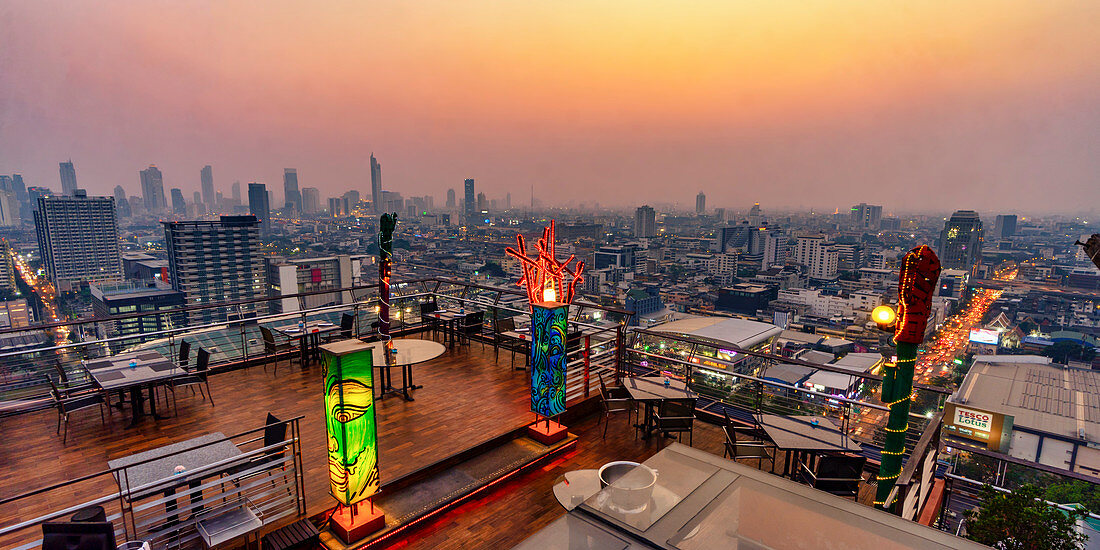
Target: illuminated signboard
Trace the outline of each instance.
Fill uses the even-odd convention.
[[[955,407],[954,424],[957,426],[964,426],[978,431],[989,432],[992,427],[992,414],[984,412],[960,407]]]
[[[969,341],[976,343],[992,345],[998,345],[999,343],[1001,332],[996,330],[973,328],[970,332]]]

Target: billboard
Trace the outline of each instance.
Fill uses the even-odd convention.
[[[974,430],[989,432],[992,427],[992,414],[986,412],[969,409],[961,407],[955,407],[954,424],[961,426],[965,426]]]
[[[989,450],[1003,453],[1007,453],[1010,444],[1014,417],[1010,415],[963,406],[949,401],[944,405],[943,426],[946,433],[958,438],[961,438],[978,443]]]
[[[993,345],[999,345],[999,343],[1001,332],[996,330],[976,328],[972,328],[970,332],[969,340],[974,343]]]

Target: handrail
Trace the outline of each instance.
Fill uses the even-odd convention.
[[[118,471],[165,458],[163,457],[156,457],[117,468],[111,468],[37,489],[0,500],[0,506],[35,495],[52,490],[107,474],[112,474]],[[267,425],[265,425],[220,439],[186,449],[189,451],[202,448],[266,429]],[[305,415],[299,415],[272,425],[287,424],[303,419]]]
[[[1009,489],[947,472],[944,472],[944,478],[953,481],[958,481],[980,487],[988,485],[996,491],[1010,494],[1014,492]],[[1100,515],[1091,513],[1086,509],[1078,509],[1066,504],[1057,503],[1043,499],[1037,499],[1051,506],[1068,511],[1080,511],[1085,513],[1089,518],[1096,519],[1100,519]]]
[[[872,403],[855,400],[848,398],[821,393],[816,391],[774,381],[760,378],[751,375],[738,373],[729,372],[724,374],[779,388],[790,390],[820,397],[862,407],[877,409],[883,411],[889,411],[888,407]],[[663,360],[671,361],[695,368],[700,368],[697,364],[673,358],[663,356],[639,350],[629,350],[631,353],[635,353]],[[716,361],[725,363],[730,366],[736,366],[726,362],[717,359]]]
[[[867,373],[857,373],[833,366],[813,363],[799,359],[785,357],[770,353],[744,349],[732,344],[727,348],[723,345],[723,349],[729,349],[740,354],[778,361],[784,363],[791,364],[863,378],[882,382],[883,376]],[[634,327],[629,330],[634,333],[710,347],[717,347],[716,344],[700,340],[687,336]],[[951,391],[941,387],[914,383],[914,388],[950,395]]]

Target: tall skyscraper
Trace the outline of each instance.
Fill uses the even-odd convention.
[[[113,191],[113,196],[115,201],[116,211],[119,218],[129,218],[131,215],[131,211],[129,203],[126,196],[125,190],[120,185],[116,185]]]
[[[878,205],[869,205],[865,203],[861,203],[852,207],[850,212],[852,225],[857,229],[872,230],[876,230],[880,227],[882,215],[882,206]]]
[[[944,269],[953,269],[969,271],[981,260],[981,256],[983,240],[983,227],[977,212],[970,210],[958,210],[946,222],[940,236],[939,251],[939,258]]]
[[[21,174],[12,174],[12,190],[16,195],[17,199],[20,201],[27,201],[28,196],[25,184]]]
[[[199,191],[195,191],[193,194],[193,203],[197,205],[204,204],[205,204],[203,200]]]
[[[454,189],[450,188],[447,193],[446,204],[446,209],[454,209],[456,205],[456,194]]]
[[[241,186],[239,181],[235,181],[231,187],[231,196],[233,200],[236,205],[240,205],[242,203],[242,199]]]
[[[187,305],[206,305],[259,298],[265,295],[263,261],[259,231],[260,222],[255,216],[222,216],[219,221],[190,221],[164,222],[170,277],[174,289],[185,294]],[[230,308],[213,308],[189,312],[189,321],[193,324],[218,322],[254,316],[260,307],[267,308],[266,304],[247,304]]]
[[[143,199],[146,210],[152,213],[160,212],[167,208],[167,203],[163,185],[163,179],[161,171],[154,165],[150,165],[147,169],[140,171],[140,175]]]
[[[78,189],[74,166],[70,158],[69,161],[60,163],[60,178],[62,189],[62,193],[67,196],[73,196],[74,190]]]
[[[7,227],[15,227],[21,225],[20,208],[20,204],[16,197],[15,193],[8,188],[0,189],[0,226]],[[7,183],[10,185],[10,178]]]
[[[209,165],[205,165],[201,170],[200,174],[201,186],[202,202],[210,207],[214,207],[216,204],[216,199],[212,171],[212,167]]]
[[[701,190],[696,197],[696,215],[700,216],[704,215],[706,211],[706,196]]]
[[[482,192],[477,194],[477,208],[478,214],[487,210],[489,206],[487,202],[486,195]]]
[[[301,189],[302,201],[302,214],[317,214],[320,210],[319,188],[306,187]]]
[[[112,197],[88,197],[84,191],[76,190],[72,196],[39,197],[34,217],[40,255],[48,277],[56,286],[59,291],[67,291],[83,282],[110,282],[122,279],[122,271],[117,220],[114,201]]]
[[[181,190],[178,188],[172,188],[170,192],[172,208],[173,213],[182,215],[186,214],[186,203]]]
[[[1007,239],[1013,236],[1016,232],[1017,220],[1017,215],[997,215],[995,221],[993,236],[996,239]]]
[[[284,195],[286,207],[293,210],[294,214],[299,214],[303,212],[302,197],[298,185],[297,173],[295,168],[286,168],[284,171]]]
[[[464,208],[466,220],[466,223],[473,223],[476,218],[477,202],[475,191],[475,183],[474,179],[470,178],[464,180]]]
[[[793,258],[795,262],[807,267],[810,278],[818,280],[834,280],[838,277],[839,253],[834,243],[827,240],[825,235],[820,234],[798,236],[795,244]]]
[[[375,157],[372,152],[370,158],[370,164],[371,186],[372,193],[371,197],[373,213],[379,214],[383,212],[382,197],[382,181],[381,168],[380,164]]]
[[[270,207],[269,196],[265,184],[252,182],[248,184],[248,188],[249,212],[259,220],[259,225],[261,232],[265,234],[270,232],[271,228],[270,221]]]
[[[634,236],[638,238],[648,238],[656,236],[655,213],[654,209],[647,205],[644,205],[637,208],[635,213],[634,228]]]
[[[512,206],[511,207],[512,202],[511,195],[510,193],[507,193],[505,199],[505,208],[506,210],[510,210]]]
[[[328,200],[328,214],[333,217],[338,217],[344,214],[343,207],[344,209],[344,201],[342,197],[330,197]]]
[[[759,203],[754,203],[753,207],[751,207],[748,216],[749,225],[755,227],[760,227],[765,221],[763,213]]]

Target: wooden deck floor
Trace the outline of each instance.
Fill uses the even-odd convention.
[[[215,407],[188,392],[180,394],[178,417],[157,421],[148,420],[136,428],[127,428],[128,416],[114,410],[104,427],[94,409],[74,416],[66,445],[54,432],[56,414],[49,410],[1,420],[0,430],[0,498],[106,469],[108,460],[217,431],[229,435],[260,426],[269,411],[282,418],[305,415],[302,424],[302,447],[308,512],[315,515],[336,503],[328,494],[327,467],[319,366],[289,366],[283,361],[276,377],[259,367],[211,376]],[[527,382],[524,373],[511,371],[509,354],[502,353],[498,363],[491,348],[475,343],[468,348],[449,350],[442,358],[416,368],[416,381],[426,387],[416,391],[413,403],[393,396],[376,403],[380,430],[380,472],[384,483],[490,438],[529,423]],[[509,548],[564,513],[552,495],[551,487],[561,473],[580,468],[593,468],[612,460],[645,460],[659,449],[657,442],[636,441],[623,416],[614,417],[605,441],[595,414],[569,427],[581,440],[577,450],[545,466],[512,479],[490,493],[458,507],[430,521],[395,546],[415,548]],[[0,509],[0,525],[8,525],[111,492],[116,487],[107,479],[98,487],[83,485],[80,493],[57,492],[31,506]],[[723,435],[717,427],[699,422],[694,437],[694,446],[721,455]]]

